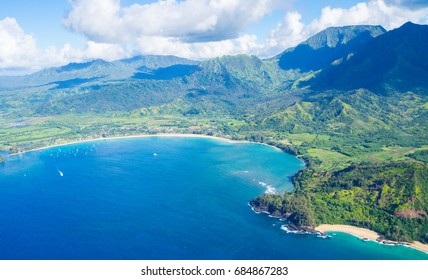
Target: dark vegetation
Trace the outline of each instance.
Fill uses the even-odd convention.
[[[394,163],[366,164],[354,164],[341,170],[324,172],[320,173],[310,168],[303,170],[295,177],[296,185],[296,192],[273,196],[266,195],[252,200],[252,205],[257,208],[281,216],[291,216],[291,221],[297,225],[308,225],[312,226],[323,223],[332,224],[349,224],[371,229],[381,234],[386,238],[399,241],[409,241],[416,240],[426,243],[428,242],[428,203],[428,169],[425,164],[401,162]],[[294,207],[298,206],[298,212]]]
[[[82,139],[138,134],[181,133],[205,134],[272,144],[303,159],[308,166],[294,177],[295,191],[285,194],[265,195],[251,201],[254,207],[288,219],[297,226],[315,226],[322,223],[343,223],[370,228],[393,240],[417,240],[427,243],[428,181],[427,161],[428,147],[428,85],[427,28],[409,23],[399,29],[384,33],[384,28],[365,26],[328,29],[296,47],[272,59],[262,60],[254,56],[226,56],[202,62],[198,62],[171,56],[141,56],[113,62],[96,61],[48,69],[22,77],[0,77],[0,150],[16,152],[42,146]]]
[[[427,52],[423,52],[428,48],[428,41],[426,35],[428,32],[428,26],[422,25],[415,25],[411,23],[407,23],[399,29],[393,30],[368,42],[357,52],[341,64],[337,66],[330,66],[318,76],[315,80],[311,81],[313,88],[322,89],[334,88],[342,90],[349,90],[359,88],[367,88],[381,92],[387,93],[392,89],[400,91],[411,89],[416,89],[421,87],[428,88],[428,66],[426,62],[428,58]],[[383,88],[386,83],[388,88]]]
[[[299,69],[304,72],[315,71],[330,65],[332,62],[345,57],[356,49],[362,46],[371,39],[386,32],[384,28],[380,26],[349,26],[345,27],[331,27],[321,32],[294,48],[290,49],[279,55],[279,66],[283,69]]]

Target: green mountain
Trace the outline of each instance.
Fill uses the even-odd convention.
[[[166,104],[178,98],[193,104],[198,103],[221,108],[228,108],[229,112],[247,110],[249,106],[255,105],[262,99],[283,94],[299,75],[292,71],[281,70],[273,61],[263,61],[254,56],[240,55],[242,56],[226,56],[202,62],[198,62],[170,57],[137,57],[133,59],[111,62],[97,61],[81,64],[71,64],[63,67],[48,69],[31,75],[31,79],[44,80],[43,85],[30,87],[24,91],[33,93],[31,99],[20,99],[21,102],[3,100],[11,108],[15,108],[19,115],[26,114],[30,111],[34,114],[41,116],[54,114],[85,113],[91,112],[100,113],[116,111],[128,111],[144,107]],[[24,94],[17,88],[12,90],[18,95]],[[20,108],[25,108],[25,113],[19,113]],[[48,95],[50,102],[45,102]]]
[[[279,64],[282,69],[298,69],[303,72],[314,71],[321,69],[331,64],[337,60],[350,55],[354,50],[359,48],[372,39],[386,32],[384,28],[380,26],[371,26],[364,25],[360,26],[330,27],[325,30],[320,32],[297,46],[289,49],[284,52],[277,57]]]
[[[277,216],[287,218],[298,227],[313,226],[323,223],[349,224],[369,228],[380,233],[384,238],[401,241],[417,240],[428,243],[428,218],[426,206],[428,201],[428,184],[426,180],[428,172],[425,156],[427,152],[428,97],[427,70],[428,63],[427,52],[428,27],[408,23],[399,28],[378,36],[351,50],[353,55],[345,55],[341,60],[327,66],[314,76],[300,82],[299,86],[310,86],[310,90],[296,103],[284,107],[262,120],[263,127],[283,132],[294,146],[294,151],[303,156],[309,165],[294,178],[295,191],[281,195],[267,195],[254,199],[251,203],[256,210],[265,211]]]
[[[319,224],[350,224],[375,230],[389,240],[408,241],[417,240],[428,244],[428,231],[427,198],[428,192],[427,187],[428,169],[424,165],[413,163],[388,163],[390,164],[368,165],[364,164],[354,165],[342,170],[323,174],[323,178],[318,181],[319,187],[314,187],[310,184],[306,185],[307,181],[305,171],[299,174],[301,179],[298,192],[279,195],[267,195],[256,198],[251,203],[254,208],[259,211],[266,211],[280,217],[288,218],[297,226],[315,226]],[[311,186],[314,190],[308,190]]]
[[[371,228],[394,240],[417,240],[427,242],[428,185],[426,180],[428,143],[428,63],[427,50],[428,26],[408,24],[387,33],[381,26],[354,26],[330,28],[273,58],[264,60],[248,55],[224,56],[200,62],[169,56],[142,56],[110,62],[99,60],[46,69],[36,73],[20,77],[0,77],[0,150],[12,152],[81,139],[136,134],[177,133],[199,133],[272,144],[303,159],[307,166],[293,178],[295,190],[287,194],[262,196],[251,203],[254,207],[288,218],[297,226],[312,226],[322,223],[344,223]]]
[[[172,56],[154,56],[137,56],[132,58],[109,62],[99,59],[82,63],[73,63],[60,67],[56,67],[45,69],[35,73],[23,76],[15,77],[0,77],[0,89],[25,87],[34,86],[41,86],[49,84],[63,84],[71,81],[71,87],[90,81],[98,80],[99,81],[105,81],[125,79],[129,79],[137,73],[149,73],[160,68],[164,68],[176,65],[196,65],[200,62]],[[80,83],[76,82],[80,80]]]
[[[343,63],[330,66],[323,70],[316,78],[309,81],[308,83],[313,88],[319,90],[332,88],[342,90],[348,90],[360,88],[366,88],[378,90],[383,88],[389,91],[399,91],[414,90],[420,87],[424,88],[428,88],[428,54],[426,51],[428,47],[427,32],[428,34],[428,26],[424,25],[418,25],[408,22],[401,27],[379,36],[374,39],[369,41],[363,46],[355,50],[353,55],[349,58],[343,57]]]

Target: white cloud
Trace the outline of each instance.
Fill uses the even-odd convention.
[[[187,0],[183,1],[167,0],[143,5],[137,4],[127,7],[121,7],[119,0],[73,0],[71,9],[63,22],[68,29],[84,35],[90,40],[105,43],[130,46],[140,53],[145,54],[169,54],[196,59],[204,59],[227,54],[234,54],[250,52],[255,48],[257,39],[254,35],[242,34],[249,23],[259,20],[270,11],[274,0]]]
[[[307,32],[305,25],[301,21],[302,17],[300,13],[296,12],[288,12],[281,23],[273,30],[272,30],[270,35],[267,39],[263,48],[260,49],[261,55],[268,56],[272,54],[277,54],[282,51],[289,47],[295,46],[306,39]]]
[[[203,42],[218,41],[237,38],[241,32],[245,31],[247,25],[260,19],[272,9],[273,0],[186,0],[182,1],[170,0],[160,1],[143,5],[137,4],[122,8],[119,0],[73,0],[71,9],[63,22],[65,26],[71,30],[85,35],[90,39],[112,43],[126,43],[133,42],[134,38],[140,39],[144,37],[158,36],[168,38],[176,38],[183,42]]]
[[[132,52],[121,46],[116,44],[103,43],[99,43],[92,41],[87,41],[84,49],[77,49],[72,47],[71,45],[67,44],[60,50],[59,55],[59,59],[67,61],[79,62],[91,60],[96,59],[101,59],[109,61],[117,60],[123,58],[132,56]]]
[[[414,9],[415,4],[421,0],[371,0],[359,3],[349,9],[326,7],[322,9],[319,18],[315,19],[307,25],[303,24],[301,14],[296,11],[289,11],[263,44],[258,44],[256,35],[243,34],[249,23],[256,22],[270,12],[278,2],[274,0],[166,0],[144,5],[135,4],[128,7],[121,7],[121,0],[73,0],[71,9],[64,21],[64,25],[73,31],[84,35],[93,41],[130,46],[140,53],[145,54],[171,54],[194,59],[203,59],[221,55],[243,53],[255,54],[264,57],[272,56],[281,52],[287,48],[294,46],[327,27],[348,25],[365,24],[381,25],[388,29],[396,28],[405,22],[411,20],[418,23],[428,23],[428,8],[422,8]],[[412,8],[408,7],[411,1]]]
[[[172,37],[163,37],[159,36],[143,37],[137,41],[138,45],[137,47],[143,54],[174,55],[194,59],[200,59],[211,58],[227,54],[232,55],[236,54],[249,53],[254,49],[258,47],[257,42],[257,37],[253,35],[244,35],[232,40],[225,40],[209,42],[197,42],[193,43],[183,42],[176,38]]]
[[[387,29],[394,29],[409,20],[416,23],[428,24],[428,7],[420,0],[371,0],[359,3],[348,9],[329,7],[324,7],[320,12],[320,16],[307,24],[303,24],[301,12],[289,10],[283,19],[271,32],[265,42],[259,43],[256,36],[245,32],[249,23],[254,23],[268,14],[280,1],[272,0],[165,0],[143,5],[136,4],[122,8],[120,0],[71,0],[71,8],[64,20],[64,25],[73,32],[84,35],[87,39],[85,46],[79,48],[66,44],[62,47],[52,47],[42,50],[37,48],[35,37],[22,29],[14,18],[6,18],[0,21],[0,69],[26,68],[34,71],[49,66],[63,65],[72,62],[80,62],[98,58],[104,59],[108,61],[129,57],[135,54],[155,54],[164,55],[168,54],[195,59],[204,59],[219,56],[245,53],[268,57],[278,54],[290,47],[294,46],[327,27],[362,24],[382,25]]]
[[[13,18],[8,17],[0,21],[0,68],[13,67],[29,67],[29,62],[36,54],[36,44],[35,40],[32,35],[25,34],[24,30],[18,25],[17,21]]]
[[[47,67],[63,65],[72,62],[80,62],[99,58],[104,59],[109,61],[131,56],[132,52],[128,50],[124,47],[118,44],[100,43],[92,41],[87,41],[83,49],[75,48],[66,43],[59,51],[56,47],[51,46],[43,50],[37,48],[35,39],[32,35],[26,34],[14,18],[6,18],[0,21],[0,69],[2,73],[9,68],[10,72],[14,72],[31,71],[35,71]]]
[[[67,16],[63,21],[63,24],[71,30],[75,32],[83,34],[90,39],[97,41],[111,41],[117,38],[121,33],[121,21],[118,16],[120,9],[120,0],[71,0],[70,2],[72,7]]]
[[[364,24],[381,25],[387,29],[391,29],[396,28],[408,21],[412,21],[418,23],[428,23],[428,8],[416,10],[412,10],[404,6],[394,5],[389,5],[383,0],[372,0],[367,3],[363,2],[357,4],[349,9],[345,9],[326,7],[322,10],[321,17],[310,23],[310,29],[319,31],[329,26],[354,25],[359,24]]]

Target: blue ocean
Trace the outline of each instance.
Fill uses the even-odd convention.
[[[281,229],[282,222],[266,215],[254,213],[248,203],[253,198],[266,192],[281,192],[293,189],[291,178],[304,165],[298,159],[266,145],[246,143],[235,143],[203,138],[163,137],[148,137],[94,141],[56,147],[9,157],[0,167],[0,259],[58,259],[62,260],[115,259],[123,260],[134,259],[210,259],[394,259],[428,259],[428,254],[401,246],[389,246],[364,241],[352,236],[338,233],[328,240],[312,235],[300,235],[288,233]]]

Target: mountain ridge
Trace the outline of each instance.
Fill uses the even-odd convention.
[[[282,69],[300,69],[302,72],[315,71],[330,65],[334,61],[347,55],[357,48],[363,45],[371,39],[387,32],[382,26],[361,25],[357,26],[330,27],[316,34],[305,41],[292,48],[286,50],[282,53],[275,57]]]
[[[330,38],[309,38],[316,50],[306,45],[309,56],[318,56],[322,49],[333,55],[314,61],[309,59],[301,63],[309,69],[299,68],[283,69],[277,57],[265,60],[249,55],[225,56],[200,62],[170,57],[139,57],[113,62],[96,61],[69,65],[63,68],[49,69],[36,75],[21,78],[22,84],[10,77],[9,85],[17,82],[18,87],[0,88],[0,149],[13,152],[68,142],[114,136],[166,133],[188,133],[212,135],[271,144],[300,157],[305,161],[306,167],[293,178],[295,190],[282,198],[267,196],[267,202],[281,207],[287,203],[306,206],[293,214],[293,221],[304,222],[310,217],[310,226],[321,222],[350,224],[377,229],[386,236],[399,240],[419,240],[427,243],[428,215],[403,216],[403,213],[428,213],[427,155],[428,147],[428,86],[425,82],[426,75],[428,26],[418,26],[408,23],[395,30],[373,37],[365,26],[341,37],[337,29],[330,29]],[[379,27],[373,27],[377,33],[383,30]],[[298,59],[297,52],[288,51]],[[322,65],[321,69],[314,71],[316,65]],[[390,205],[389,200],[398,202]]]
[[[102,77],[106,80],[114,80],[131,78],[137,72],[139,72],[139,68],[145,67],[147,70],[152,71],[160,68],[164,68],[179,64],[190,65],[196,65],[200,63],[199,61],[191,60],[174,56],[165,56],[150,55],[146,56],[135,56],[131,58],[117,60],[110,62],[101,59],[97,59],[85,62],[77,63],[73,62],[62,66],[46,68],[34,73],[22,76],[18,76],[10,77],[6,76],[0,77],[0,88],[6,88],[36,86],[41,86],[58,81],[60,82],[75,79],[90,79]]]
[[[367,88],[382,91],[382,87],[387,86],[398,89],[403,91],[419,87],[428,88],[428,55],[426,51],[428,47],[428,25],[419,25],[408,22],[402,26],[379,36],[370,41],[360,49],[354,53],[352,57],[344,59],[343,63],[336,65],[332,65],[323,70],[318,76],[311,80],[307,81],[306,85],[310,85],[314,89],[321,90],[332,88],[343,90],[350,90],[358,88]]]

